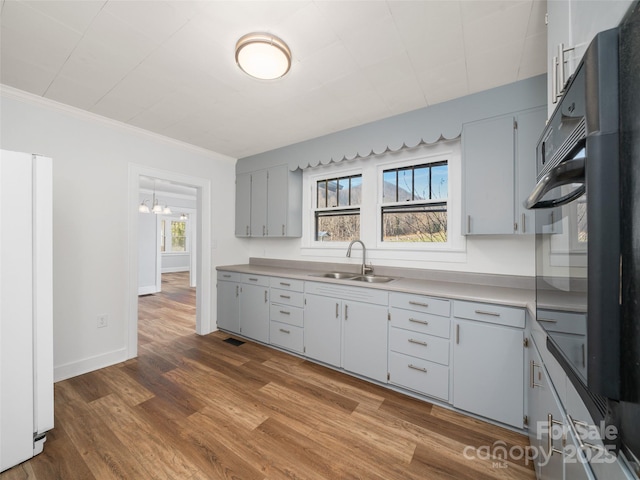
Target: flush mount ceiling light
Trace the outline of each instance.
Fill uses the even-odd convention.
[[[236,62],[241,69],[250,76],[260,79],[267,80],[276,79],[285,75],[289,70],[291,66],[291,52],[285,42],[273,35],[266,33],[250,33],[240,38],[236,45],[235,54]]]

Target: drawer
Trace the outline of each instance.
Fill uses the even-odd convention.
[[[273,277],[269,279],[271,288],[278,288],[278,289],[302,292],[304,291],[304,281],[277,277]]]
[[[434,315],[395,308],[390,308],[391,326],[395,327],[445,338],[450,338],[450,318]]]
[[[241,282],[242,278],[242,274],[241,273],[225,271],[218,271],[217,274],[217,280],[220,281],[224,281]]]
[[[537,310],[537,321],[543,324],[544,329],[547,331],[565,333],[585,336],[587,332],[586,317],[586,313],[563,312],[542,310]]]
[[[270,321],[276,321],[294,326],[303,327],[303,309],[301,308],[285,306],[272,303],[270,306]]]
[[[405,309],[427,313],[434,315],[449,317],[451,309],[450,302],[449,300],[440,299],[418,295],[391,292],[389,298],[390,306]]]
[[[271,294],[270,298],[272,303],[276,303],[284,305],[293,306],[301,308],[304,306],[304,294],[301,292],[297,292],[286,290],[271,288]]]
[[[448,401],[449,393],[449,367],[405,355],[395,352],[390,352],[389,357],[389,361],[390,383],[404,387],[426,395],[436,397]]]
[[[449,356],[450,340],[423,334],[397,328],[390,328],[390,350],[415,357],[445,365],[449,365]]]
[[[293,351],[300,353],[303,353],[304,348],[303,335],[303,328],[297,327],[274,321],[270,321],[270,344],[275,345]]]
[[[490,304],[460,301],[454,301],[454,316],[456,317],[497,324],[514,327],[525,328],[525,310],[521,308],[502,306]]]
[[[269,277],[260,275],[242,274],[242,283],[264,286],[269,287]]]

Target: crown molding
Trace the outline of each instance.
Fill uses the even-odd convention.
[[[0,83],[0,96],[13,99],[34,105],[58,111],[72,116],[76,118],[97,123],[135,135],[164,143],[164,144],[209,157],[213,159],[227,161],[234,161],[238,160],[227,155],[210,150],[153,132],[116,120],[75,107],[65,104],[28,92]]]

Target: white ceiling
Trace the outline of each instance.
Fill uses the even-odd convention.
[[[307,1],[121,1],[1,0],[0,83],[233,157],[239,158],[315,137],[537,75],[546,72],[545,0],[467,1]],[[250,31],[266,31],[285,39],[293,53],[293,65],[286,77],[273,81],[259,81],[246,76],[234,63],[234,49],[237,39]]]

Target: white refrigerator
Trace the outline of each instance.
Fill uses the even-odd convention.
[[[53,342],[52,309],[52,160],[43,156],[0,150],[0,472],[29,459],[43,450],[46,432],[53,428]]]

